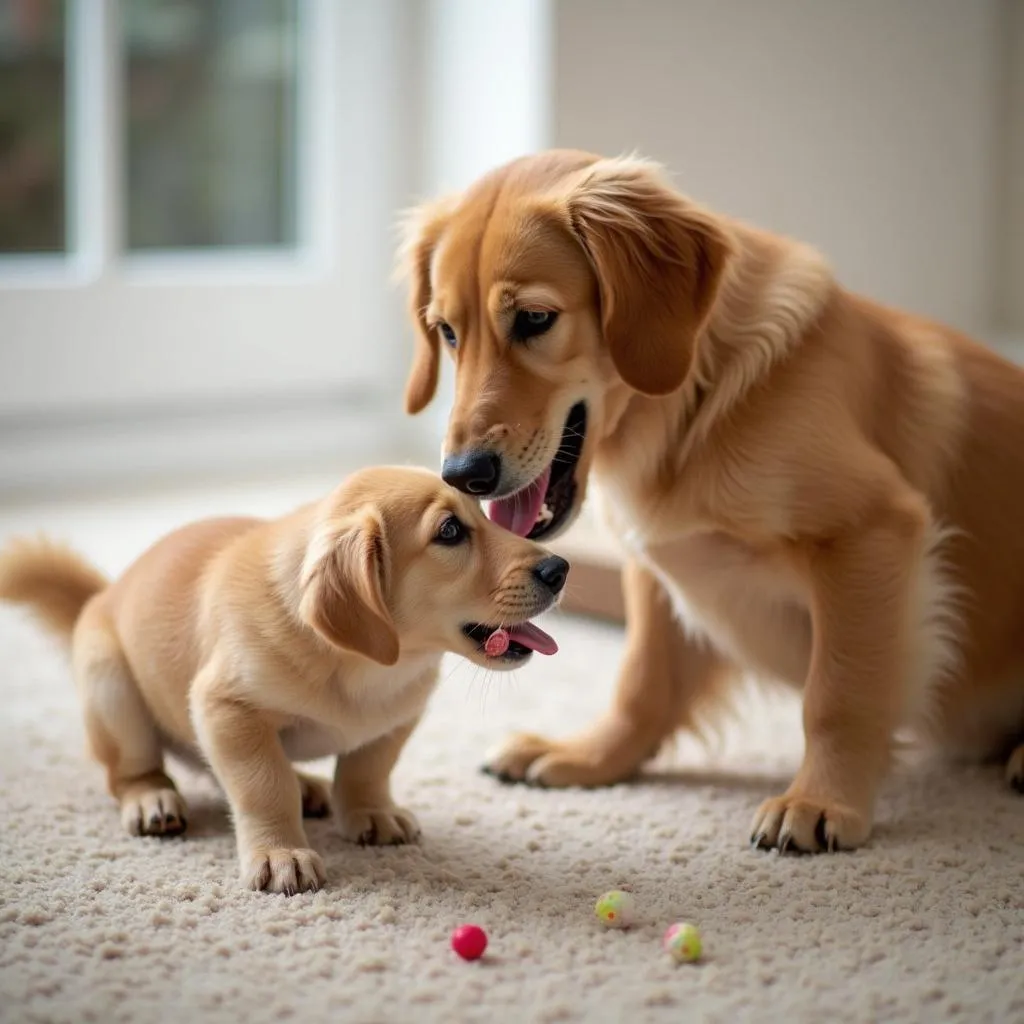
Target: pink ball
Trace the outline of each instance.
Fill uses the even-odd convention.
[[[451,936],[451,946],[455,953],[464,960],[471,961],[476,960],[483,956],[488,944],[486,933],[480,927],[473,925],[462,925],[454,930]]]
[[[498,628],[487,639],[484,645],[485,654],[489,657],[499,657],[507,652],[510,642],[510,637],[508,632],[502,628]]]

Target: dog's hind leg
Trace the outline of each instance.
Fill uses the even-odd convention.
[[[94,605],[86,608],[75,628],[72,646],[74,674],[83,704],[86,731],[93,757],[106,768],[109,791],[119,803],[122,823],[126,831],[134,835],[170,836],[179,834],[186,829],[186,807],[172,780],[164,772],[164,750],[156,723],[139,690],[112,626],[101,609]]]

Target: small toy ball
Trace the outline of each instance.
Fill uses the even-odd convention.
[[[595,913],[597,917],[606,927],[622,929],[630,927],[634,920],[634,900],[630,894],[619,890],[612,890],[601,896],[595,904]]]
[[[488,940],[485,931],[476,925],[462,925],[454,930],[451,936],[451,947],[458,956],[467,961],[473,961],[482,957],[487,948]]]
[[[486,655],[493,658],[502,656],[508,649],[510,641],[509,633],[504,628],[498,628],[489,635],[484,645],[484,650]]]
[[[687,923],[674,923],[668,927],[663,936],[663,948],[676,961],[682,963],[694,962],[701,958],[702,952],[702,942],[699,931],[694,925]]]

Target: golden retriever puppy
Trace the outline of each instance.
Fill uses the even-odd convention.
[[[802,687],[806,754],[790,787],[756,811],[751,838],[756,846],[813,851],[855,847],[867,839],[896,733],[906,726],[952,753],[1009,756],[1007,778],[1020,789],[1024,781],[1024,583],[1024,372],[953,330],[846,292],[815,250],[710,212],[674,190],[652,163],[556,150],[517,160],[484,177],[461,196],[425,206],[411,218],[405,255],[418,340],[405,400],[415,414],[434,394],[441,349],[453,357],[457,381],[442,476],[458,488],[491,502],[491,517],[517,534],[546,541],[573,522],[592,475],[599,485],[605,515],[631,555],[624,577],[629,641],[614,704],[600,720],[571,739],[514,736],[488,766],[499,777],[556,786],[607,784],[630,777],[676,729],[698,727],[742,672]]]
[[[302,815],[325,815],[329,797],[317,780],[297,773],[291,763],[337,754],[332,798],[342,834],[349,840],[380,844],[409,842],[419,834],[415,816],[393,802],[388,782],[393,767],[435,687],[441,655],[449,650],[493,669],[514,668],[537,651],[552,655],[557,645],[529,619],[552,606],[566,579],[567,562],[489,522],[477,503],[421,469],[375,468],[357,472],[325,499],[277,520],[221,519],[198,522],[164,537],[111,584],[71,551],[42,542],[20,542],[0,556],[0,598],[27,605],[69,644],[92,754],[104,767],[125,828],[132,834],[171,835],[185,830],[186,806],[164,767],[164,752],[190,754],[208,764],[228,797],[234,821],[242,880],[250,888],[290,894],[319,888],[325,880],[324,864],[305,836]]]

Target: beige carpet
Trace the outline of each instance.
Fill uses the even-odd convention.
[[[997,768],[950,772],[924,768],[890,783],[869,849],[828,858],[787,858],[751,852],[745,844],[748,821],[758,801],[783,786],[801,751],[796,708],[752,697],[742,705],[743,723],[713,755],[684,749],[641,782],[600,792],[545,792],[501,787],[475,770],[485,749],[513,727],[563,732],[589,719],[607,701],[622,643],[618,631],[562,618],[550,623],[564,651],[509,678],[454,666],[398,771],[397,791],[425,826],[422,846],[390,850],[357,849],[332,838],[329,822],[311,824],[310,835],[328,863],[328,890],[291,899],[241,892],[236,883],[233,845],[222,807],[208,783],[182,775],[192,808],[189,838],[162,842],[123,836],[98,770],[85,761],[73,688],[61,658],[19,614],[0,608],[0,1021],[176,1021],[485,1022],[556,1021],[1024,1021],[1024,800],[1003,788]],[[109,568],[117,568],[150,536],[208,506],[224,508],[220,496],[107,506],[93,504],[0,514],[0,533],[38,521],[76,540]],[[591,915],[594,898],[614,886],[633,890],[642,921],[629,933],[604,932]],[[707,956],[699,966],[674,966],[658,948],[662,929],[677,918],[700,924]],[[486,927],[492,944],[485,962],[457,961],[446,945],[451,927],[469,920]],[[230,509],[269,509],[285,496],[257,501],[246,493]]]

